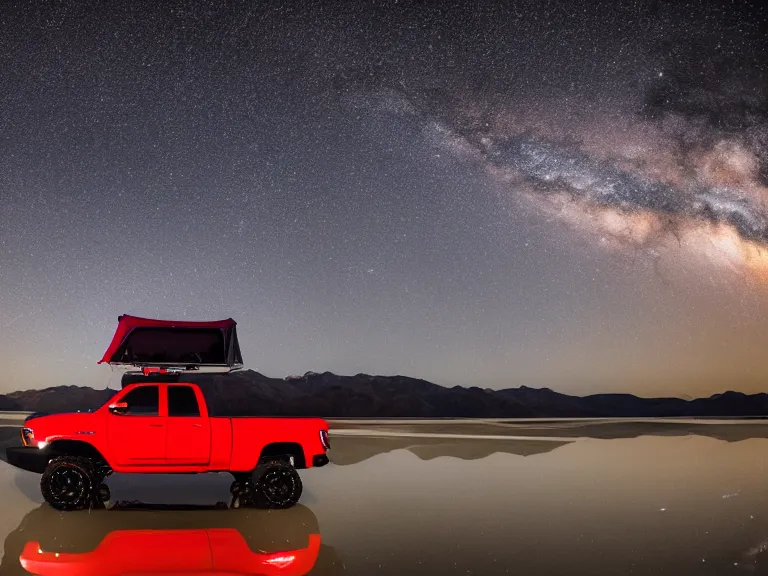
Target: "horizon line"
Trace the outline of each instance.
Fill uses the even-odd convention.
[[[301,375],[290,374],[283,377],[270,376],[253,368],[242,367],[238,369],[219,373],[223,375],[252,372],[269,379],[283,381],[300,380],[309,375],[328,375],[346,378],[362,377],[381,378],[406,378],[420,381],[450,390],[456,388],[467,390],[474,388],[488,392],[497,393],[509,390],[520,390],[525,389],[539,391],[546,391],[565,396],[577,398],[588,398],[598,396],[629,396],[641,399],[654,400],[681,400],[687,402],[710,399],[730,393],[745,396],[755,396],[765,394],[767,392],[759,392],[749,393],[731,389],[704,396],[693,397],[688,395],[676,396],[645,396],[629,392],[599,392],[582,395],[557,391],[547,386],[535,387],[524,384],[497,389],[493,388],[474,385],[454,385],[450,386],[431,381],[424,378],[399,374],[373,374],[362,372],[351,374],[340,374],[327,370],[320,372],[310,370]],[[87,385],[63,384],[36,388],[18,389],[7,392],[0,393],[0,396],[7,396],[17,393],[52,390],[58,388],[85,388],[93,390],[113,390],[117,392],[120,388],[110,388],[109,381],[102,389]],[[220,374],[215,372],[200,372],[200,374]]]

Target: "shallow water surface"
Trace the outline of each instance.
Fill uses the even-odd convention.
[[[766,473],[768,440],[751,439],[730,443],[706,437],[688,436],[607,440],[585,439],[526,456],[500,452],[475,460],[453,459],[447,446],[442,455],[426,460],[419,457],[422,445],[382,454],[349,466],[341,466],[313,483],[314,490],[337,495],[319,499],[315,508],[328,539],[338,542],[348,568],[359,574],[379,569],[386,573],[521,574],[711,574],[759,572],[759,551],[768,539],[768,491]],[[337,498],[346,504],[341,508],[332,507]]]
[[[645,436],[616,439],[576,438],[570,441],[380,437],[334,436],[331,465],[302,473],[305,489],[301,510],[292,514],[272,512],[232,526],[256,547],[274,546],[287,527],[314,523],[323,546],[312,574],[585,574],[606,575],[629,574],[768,574],[763,548],[768,548],[768,440],[760,437],[729,441],[698,435]],[[60,514],[40,512],[38,477],[13,470],[0,462],[0,528],[8,536],[4,554],[18,557],[19,541],[41,531],[52,543],[66,524],[51,521]],[[170,503],[212,503],[228,499],[228,475],[131,477],[117,475],[109,479],[114,499]],[[96,540],[122,529],[125,511],[106,510],[77,517]],[[158,529],[204,528],[205,522],[186,511],[153,512]],[[3,558],[4,575],[15,565],[12,558]],[[234,516],[215,516],[226,525]]]

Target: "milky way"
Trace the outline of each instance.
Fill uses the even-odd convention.
[[[745,129],[733,134],[673,113],[659,121],[636,117],[580,122],[562,118],[556,109],[533,115],[500,113],[477,120],[460,109],[436,117],[397,91],[380,94],[379,109],[418,119],[429,139],[458,158],[478,162],[494,177],[508,184],[509,194],[525,198],[544,212],[557,217],[592,236],[601,245],[611,248],[640,247],[652,256],[687,245],[704,258],[704,265],[725,265],[759,279],[768,280],[768,180],[765,175],[768,164],[768,110],[753,112]]]

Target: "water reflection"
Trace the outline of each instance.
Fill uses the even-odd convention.
[[[418,452],[425,438],[409,438],[410,448],[385,451],[352,465],[334,466],[311,478],[319,499],[313,507],[341,551],[349,573],[404,574],[525,574],[551,576],[566,574],[613,576],[620,574],[731,575],[766,573],[768,541],[768,441],[760,437],[732,443],[701,436],[672,437],[647,436],[620,440],[579,439],[546,452],[528,455],[515,454],[515,443],[484,458],[468,459],[460,440],[445,440],[438,448],[443,456],[426,459]],[[335,437],[336,457],[375,452],[370,443],[378,438]]]
[[[137,504],[121,504],[109,509],[61,513],[44,504],[28,513],[17,528],[7,536],[0,572],[3,576],[35,574],[42,576],[54,575],[103,576],[149,573],[199,573],[209,575],[328,575],[340,573],[342,568],[334,549],[322,544],[318,520],[310,508],[300,505],[288,510],[273,511],[248,509],[229,509],[225,506],[153,506]]]
[[[754,439],[768,439],[768,426],[765,421],[754,420],[728,421],[657,420],[613,420],[595,421],[557,420],[533,422],[525,421],[458,421],[378,422],[367,424],[352,422],[337,422],[332,425],[331,432],[334,448],[330,454],[331,461],[339,466],[356,464],[378,455],[398,450],[408,450],[424,461],[446,456],[463,460],[479,460],[498,453],[520,456],[531,456],[545,454],[581,439],[626,440],[644,437],[664,437],[677,438],[698,437],[715,439],[730,443]],[[404,436],[376,436],[376,434],[400,434]],[[361,436],[366,430],[373,432],[371,436]],[[475,436],[474,438],[446,437],[451,436]]]
[[[333,441],[333,448],[329,453],[330,460],[334,464],[343,466],[356,464],[378,455],[398,450],[407,450],[423,460],[430,460],[442,457],[449,457],[464,460],[480,460],[496,453],[501,453],[522,456],[530,456],[549,452],[569,442],[538,440],[492,440],[392,437],[372,437],[334,436]]]
[[[313,528],[304,531],[304,540],[281,550],[267,548],[289,524],[290,514],[309,515],[300,525],[322,525],[322,541],[334,543],[333,550],[322,545],[311,574],[448,575],[460,574],[560,576],[564,574],[604,576],[669,574],[706,576],[768,574],[768,425],[719,423],[715,429],[677,423],[675,430],[710,434],[670,435],[662,422],[657,433],[634,438],[604,439],[581,436],[584,423],[558,423],[559,431],[546,430],[549,437],[580,434],[564,442],[538,438],[498,440],[464,438],[335,436],[329,466],[301,471],[307,489],[301,503],[312,508],[278,512],[242,511],[259,521],[221,524],[193,520],[196,511],[144,511],[151,527],[166,530],[233,528],[245,536],[252,528],[265,553],[307,549]],[[18,559],[28,541],[40,541],[45,552],[45,533],[51,545],[62,545],[59,535],[96,530],[95,542],[102,543],[117,530],[139,529],[132,525],[111,526],[136,511],[112,510],[81,514],[77,520],[40,508],[19,524],[19,520],[33,505],[14,484],[36,491],[39,477],[0,465],[0,530],[9,535],[1,574],[22,574]],[[118,476],[110,478],[112,493],[118,499],[142,498],[165,504],[176,502],[211,502],[228,497],[229,475],[191,476]],[[633,422],[613,426],[612,436],[633,433]],[[212,537],[206,533],[202,546],[212,563]],[[115,574],[98,565],[95,573],[84,569],[77,574]],[[153,542],[135,545],[131,550],[152,550]],[[445,431],[458,435],[467,432],[461,424]],[[163,550],[183,550],[183,546],[170,541]],[[207,511],[227,519],[231,511]],[[497,434],[492,425],[482,430],[482,434]],[[192,552],[178,556],[191,562]],[[435,430],[422,428],[419,432],[435,434]],[[706,436],[722,433],[722,440]],[[173,569],[186,573],[184,564]]]

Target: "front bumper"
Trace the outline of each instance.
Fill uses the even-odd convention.
[[[45,470],[51,457],[50,453],[46,450],[42,450],[36,447],[7,447],[6,454],[8,463],[18,468],[35,473],[42,474]]]
[[[319,454],[312,457],[312,463],[313,467],[320,467],[324,466],[329,463],[329,457],[325,454]]]

